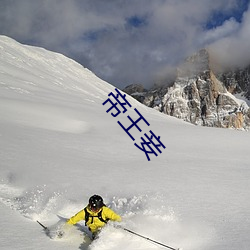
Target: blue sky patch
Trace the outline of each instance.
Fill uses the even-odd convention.
[[[142,26],[145,26],[147,22],[147,19],[145,17],[141,17],[134,15],[136,16],[132,16],[126,19],[127,23],[127,25],[131,27],[138,28]]]
[[[241,23],[244,12],[247,11],[249,2],[249,0],[240,0],[238,3],[238,8],[233,10],[231,11],[233,12],[227,13],[223,12],[223,10],[214,12],[211,17],[209,21],[205,24],[206,29],[212,29],[222,25],[226,20],[228,20],[233,17],[238,23]]]

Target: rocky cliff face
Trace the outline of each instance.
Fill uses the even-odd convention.
[[[246,99],[250,100],[250,66],[247,67],[243,69],[229,70],[223,73],[218,73],[217,75],[218,79],[224,83],[228,91],[233,94],[237,94],[239,93],[243,95]]]
[[[141,102],[148,106],[156,109],[166,114],[179,118],[197,125],[216,127],[244,129],[250,128],[250,110],[246,102],[237,98],[233,94],[241,94],[246,97],[250,97],[250,93],[249,89],[250,83],[250,67],[246,69],[215,74],[211,68],[208,50],[201,50],[196,54],[188,58],[177,70],[177,76],[174,82],[170,87],[168,86],[155,87],[147,92],[141,85],[136,85],[136,91],[131,91],[135,86],[129,86],[124,91],[128,93]]]

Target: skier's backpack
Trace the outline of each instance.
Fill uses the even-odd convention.
[[[102,214],[102,208],[101,211],[96,215],[98,216],[94,216],[90,215],[91,214],[87,211],[87,207],[84,208],[85,214],[85,226],[87,226],[87,223],[91,217],[91,221],[92,220],[90,224],[94,223],[93,222],[94,217],[96,217],[101,221],[105,223],[106,223],[110,220],[109,219],[105,220],[103,219]]]

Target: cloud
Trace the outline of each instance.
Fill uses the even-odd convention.
[[[213,43],[210,44],[210,50],[213,54],[215,58],[218,63],[223,65],[226,67],[233,67],[237,66],[240,67],[244,67],[250,64],[250,55],[249,57],[250,45],[249,41],[250,39],[250,9],[244,13],[241,23],[238,23],[236,28],[220,39],[216,39]],[[219,28],[221,29],[227,29],[226,24]]]
[[[240,25],[233,17],[228,20],[225,21],[222,25],[212,29],[204,31],[204,32],[200,39],[200,43],[203,44],[210,44],[214,42],[218,41],[226,37],[230,36],[238,31],[240,27]]]
[[[127,0],[104,0],[51,0],[37,1],[29,0],[15,1],[1,0],[0,5],[0,33],[14,38],[21,42],[41,46],[64,54],[78,61],[102,78],[117,86],[122,88],[131,83],[142,83],[147,86],[151,85],[155,82],[164,80],[168,72],[183,59],[199,49],[211,45],[214,51],[224,57],[226,52],[225,48],[235,47],[238,43],[242,45],[243,50],[249,48],[244,40],[249,39],[249,15],[247,11],[241,21],[232,15],[242,7],[237,0],[199,0],[182,0],[178,1],[172,0]],[[223,22],[218,24],[218,15],[224,18]],[[213,28],[208,29],[208,23],[213,24]]]

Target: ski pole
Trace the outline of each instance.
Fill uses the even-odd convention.
[[[125,228],[121,228],[124,230],[130,233],[145,239],[152,242],[167,248],[173,250],[181,250],[178,248],[174,248],[166,245],[157,241],[156,241],[144,236],[130,230]]]
[[[48,230],[48,228],[42,224],[42,223],[37,220],[37,223],[43,227],[45,229],[43,230]]]

